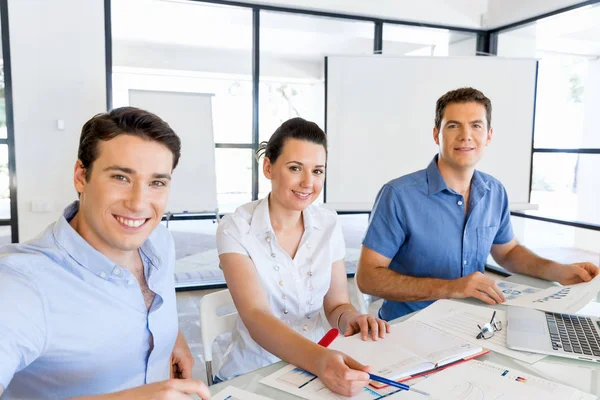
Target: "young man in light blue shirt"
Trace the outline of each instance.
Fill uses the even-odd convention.
[[[379,312],[381,319],[391,320],[421,309],[438,299],[474,297],[489,304],[505,302],[504,296],[492,279],[483,275],[486,259],[490,253],[498,264],[510,271],[566,284],[588,281],[598,274],[598,268],[590,263],[563,265],[538,257],[515,240],[510,221],[509,203],[505,189],[498,180],[474,169],[492,138],[490,100],[479,91],[471,88],[462,88],[447,93],[437,101],[433,137],[440,150],[426,169],[395,179],[384,185],[377,196],[361,251],[357,276],[360,291],[384,298],[384,303]]]
[[[156,115],[130,106],[95,116],[83,126],[74,173],[74,184],[80,199],[67,207],[61,217],[36,238],[28,242],[4,247],[0,252],[0,395],[3,400],[45,398],[62,399],[80,396],[92,396],[99,399],[162,399],[181,398],[187,393],[209,398],[208,389],[200,382],[189,379],[169,380],[171,371],[183,378],[191,378],[193,358],[178,326],[174,282],[175,251],[171,235],[160,223],[167,204],[171,175],[179,160],[181,143],[174,131]]]

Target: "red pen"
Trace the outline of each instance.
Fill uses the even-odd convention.
[[[328,347],[338,335],[339,334],[339,330],[335,328],[333,328],[328,331],[318,343],[320,345],[324,347]]]

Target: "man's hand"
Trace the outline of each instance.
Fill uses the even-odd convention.
[[[171,377],[179,379],[192,379],[192,370],[194,363],[194,359],[183,335],[179,330],[171,357]]]
[[[577,263],[566,265],[558,265],[555,271],[556,275],[553,279],[563,285],[571,285],[584,282],[587,282],[591,280],[599,274],[599,268],[593,264],[588,262],[581,263]]]
[[[368,314],[356,314],[348,323],[344,336],[350,336],[360,332],[361,334],[362,340],[367,340],[370,329],[372,339],[376,341],[379,338],[384,338],[386,333],[390,333],[390,325],[385,321]]]
[[[368,372],[370,367],[365,366],[348,356],[340,352],[328,350],[325,356],[319,361],[317,375],[329,389],[341,395],[350,397],[359,393],[369,382],[369,377]]]
[[[449,282],[450,298],[461,298],[474,297],[490,305],[505,302],[505,299],[502,292],[496,285],[495,281],[480,272],[476,272],[466,276]]]
[[[72,400],[190,400],[189,395],[198,395],[201,399],[206,400],[210,398],[210,393],[207,387],[202,381],[187,379],[171,379],[171,380],[145,385],[126,390],[105,395],[80,397]]]

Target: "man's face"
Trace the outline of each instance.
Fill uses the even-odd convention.
[[[78,231],[94,248],[106,255],[137,250],[159,223],[167,205],[173,161],[173,155],[167,147],[155,141],[143,139],[132,135],[122,134],[110,140],[98,142],[98,157],[93,163],[89,180],[85,180],[85,170],[78,159],[75,168],[75,188],[80,194],[80,209],[78,215]]]
[[[461,169],[467,168],[471,169],[475,167],[483,155],[485,148],[491,140],[492,136],[492,129],[487,126],[486,111],[484,106],[476,102],[470,102],[466,103],[451,103],[445,108],[443,117],[440,125],[440,129],[434,128],[433,132],[434,140],[439,146],[440,159],[446,164],[451,167]]]

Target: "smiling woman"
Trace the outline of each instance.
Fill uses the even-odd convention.
[[[224,359],[218,374],[219,379],[226,379],[265,366],[282,358],[320,377],[327,386],[336,392],[345,395],[354,394],[368,382],[366,367],[343,354],[323,348],[315,343],[324,335],[324,322],[348,335],[360,332],[365,341],[369,333],[374,340],[385,335],[389,327],[385,322],[368,315],[361,315],[349,302],[344,261],[345,245],[336,212],[313,205],[323,188],[327,158],[327,142],[325,133],[315,123],[299,118],[293,118],[283,123],[269,139],[260,146],[257,156],[264,154],[263,173],[272,183],[272,190],[266,198],[239,207],[236,212],[223,218],[217,232],[217,247],[223,272],[240,317],[231,347]]]

